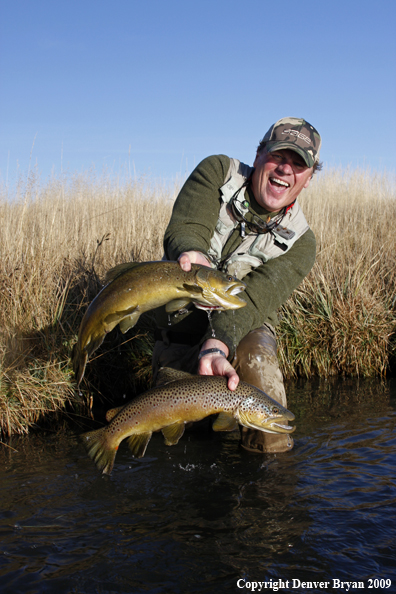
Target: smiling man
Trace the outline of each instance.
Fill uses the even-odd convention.
[[[153,357],[154,376],[160,365],[204,375],[222,375],[227,377],[229,390],[234,390],[240,379],[258,387],[287,408],[287,401],[282,375],[278,364],[275,328],[278,322],[277,311],[309,272],[314,264],[316,252],[315,238],[297,201],[299,195],[309,184],[315,171],[321,168],[319,157],[321,139],[315,128],[303,119],[288,117],[277,121],[267,132],[258,147],[253,168],[225,155],[212,156],[203,160],[192,173],[179,193],[164,239],[165,258],[179,261],[181,268],[187,271],[196,263],[221,269],[244,280],[246,287],[243,297],[248,305],[236,311],[213,312],[209,324],[206,312],[193,309],[170,315],[159,312],[157,337]],[[250,451],[269,453],[288,451],[294,445],[289,435],[276,435],[242,427],[241,446]]]

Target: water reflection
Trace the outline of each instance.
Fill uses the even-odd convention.
[[[70,429],[57,434],[42,434],[11,440],[9,448],[1,448],[0,517],[0,592],[115,593],[242,591],[235,586],[240,577],[252,580],[365,580],[369,577],[396,579],[395,534],[396,481],[395,477],[395,383],[337,381],[333,383],[300,382],[289,390],[289,407],[296,415],[296,447],[285,455],[253,455],[239,448],[237,434],[187,433],[176,447],[165,448],[161,435],[154,435],[144,459],[133,460],[125,446],[120,448],[112,477],[101,477]]]

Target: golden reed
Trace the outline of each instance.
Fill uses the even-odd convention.
[[[0,191],[1,240],[0,283],[0,437],[28,431],[29,427],[48,416],[54,420],[68,403],[74,412],[86,414],[87,401],[75,388],[69,358],[85,308],[99,290],[105,271],[121,262],[154,260],[162,258],[162,238],[180,182],[169,184],[145,178],[135,179],[128,175],[115,176],[93,170],[81,174],[56,176],[43,183],[34,169],[11,191],[4,187]],[[384,375],[389,368],[395,324],[396,185],[394,176],[356,169],[328,169],[316,175],[300,201],[318,240],[318,256],[314,269],[282,309],[282,320],[279,329],[279,356],[285,377],[318,375],[325,377],[336,374],[363,376]],[[150,339],[143,338],[138,344],[142,354],[130,355],[143,378],[149,379]],[[102,356],[101,367],[105,367],[108,359]]]

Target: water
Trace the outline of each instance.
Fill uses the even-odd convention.
[[[252,581],[268,582],[266,591],[295,592],[346,592],[347,588],[336,587],[342,582],[362,582],[367,591],[370,585],[384,586],[381,591],[396,592],[396,438],[395,433],[396,383],[393,379],[385,384],[347,381],[320,385],[303,382],[289,389],[289,407],[296,415],[295,448],[286,454],[261,456],[239,449],[237,433],[187,432],[176,447],[165,447],[160,433],[153,436],[144,459],[132,460],[125,444],[121,445],[111,477],[100,475],[80,444],[75,433],[68,428],[56,434],[42,433],[14,440],[0,450],[0,593],[68,593],[199,593],[250,592]],[[328,581],[327,587],[311,584],[311,589],[301,583]],[[387,584],[370,580],[391,580],[391,588]]]
[[[213,326],[212,317],[212,312],[211,310],[207,310],[207,313],[209,325],[211,329],[211,334],[212,338],[215,338],[216,336],[215,331]]]

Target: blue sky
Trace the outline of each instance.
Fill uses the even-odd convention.
[[[208,154],[224,153],[251,164],[257,144],[272,123],[284,116],[304,117],[322,133],[322,159],[328,166],[360,166],[394,171],[396,160],[396,64],[396,0],[295,1],[231,0],[0,0],[0,181],[11,183],[18,169],[23,172],[36,163],[43,179],[53,172],[109,168],[116,173],[123,167],[157,178],[170,179],[186,174]]]

